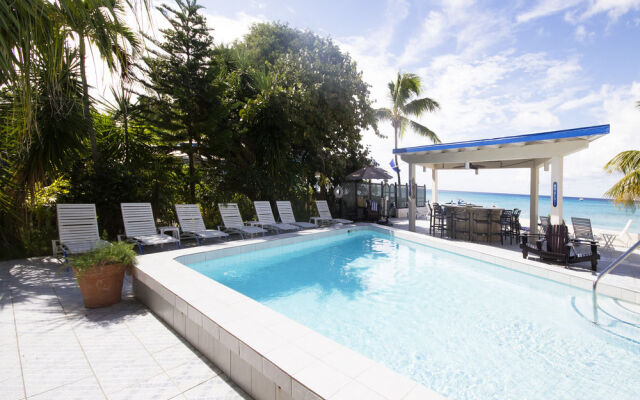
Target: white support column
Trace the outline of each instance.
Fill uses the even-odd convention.
[[[409,177],[408,188],[409,222],[409,231],[415,232],[416,228],[415,226],[416,220],[416,192],[415,177],[416,169],[414,163],[409,163]]]
[[[432,167],[431,173],[432,171],[432,183],[431,187],[432,191],[431,202],[433,203],[437,203],[438,201],[438,174],[437,169],[433,168]]]
[[[563,220],[563,156],[557,156],[551,159],[551,205],[550,224],[561,224]]]
[[[535,164],[535,160],[533,166],[531,167],[530,182],[530,218],[529,225],[531,233],[537,233],[538,208],[539,186],[539,166]]]

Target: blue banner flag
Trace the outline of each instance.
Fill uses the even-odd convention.
[[[392,159],[390,163],[389,163],[393,171],[394,170],[397,174],[399,171],[399,169],[397,165],[396,164],[394,159]]]

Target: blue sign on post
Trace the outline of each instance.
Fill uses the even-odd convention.
[[[557,182],[553,182],[553,207],[557,207]]]

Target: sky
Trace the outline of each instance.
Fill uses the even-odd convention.
[[[438,112],[423,115],[417,120],[435,132],[443,142],[488,138],[604,124],[611,124],[611,134],[593,142],[589,149],[566,157],[564,165],[564,195],[599,198],[620,176],[607,174],[602,167],[619,151],[640,148],[640,109],[636,108],[636,101],[640,101],[640,54],[636,45],[640,30],[640,0],[489,1],[457,0],[427,1],[390,0],[386,1],[361,1],[235,0],[199,0],[217,43],[230,43],[246,34],[252,24],[264,21],[277,21],[330,38],[356,62],[370,88],[373,107],[385,107],[389,104],[387,84],[399,71],[416,73],[422,78],[423,94],[441,103]],[[513,193],[529,193],[529,170],[481,170],[478,176],[472,171],[440,171],[439,189]],[[378,138],[370,131],[365,132],[363,141],[376,161],[388,170],[393,148],[393,131],[389,123],[382,123],[379,128],[385,139]],[[429,144],[427,139],[409,131],[400,141],[399,148]],[[547,195],[550,190],[550,172],[540,171],[540,192]],[[417,182],[430,186],[431,174],[418,169]],[[103,73],[95,72],[95,90],[105,92]],[[154,12],[152,19],[155,28],[163,26],[162,16]],[[406,164],[399,162],[406,183]]]

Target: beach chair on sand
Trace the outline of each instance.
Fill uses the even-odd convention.
[[[563,224],[561,225],[550,225],[544,234],[531,234],[521,235],[522,241],[520,247],[522,250],[523,258],[527,258],[530,253],[538,255],[542,261],[550,261],[562,263],[567,268],[568,264],[589,261],[591,262],[591,267],[594,272],[597,270],[597,261],[600,257],[597,249],[598,245],[596,241],[577,239],[569,239],[568,230],[567,226]],[[588,245],[585,251],[581,250],[577,245]],[[531,239],[536,239],[534,243],[528,241]]]
[[[308,222],[297,222],[293,213],[292,207],[290,201],[277,201],[276,203],[279,215],[281,222],[288,224],[295,225],[299,227],[304,229],[313,228],[317,228],[318,226],[317,224]]]
[[[264,229],[256,226],[248,226],[244,224],[237,203],[225,203],[219,204],[219,208],[225,230],[231,233],[239,233],[244,240],[245,235],[254,235],[259,234],[263,235],[267,232]]]
[[[616,236],[618,236],[618,240],[620,240],[624,246],[630,246],[633,242],[633,238],[631,234],[629,233],[629,229],[633,219],[629,219],[626,224],[622,231]]]
[[[328,224],[332,224],[336,223],[343,224],[350,224],[354,222],[350,220],[337,218],[333,218],[331,214],[326,200],[317,200],[316,204],[318,211],[319,217],[312,217],[311,219],[314,223],[318,224],[318,222]]]
[[[300,227],[292,224],[284,223],[285,222],[280,223],[276,222],[271,207],[270,203],[267,201],[254,201],[254,205],[258,219],[258,222],[251,222],[251,225],[263,227],[263,228],[275,230],[278,234],[282,231],[296,231],[300,229]]]
[[[95,204],[56,204],[57,216],[57,221],[59,236],[59,240],[52,240],[53,253],[55,257],[63,256],[67,262],[69,255],[84,253],[109,244],[109,243],[100,239],[99,234]]]
[[[182,237],[195,239],[200,246],[202,239],[228,239],[229,235],[228,234],[217,229],[206,229],[201,213],[200,209],[198,204],[176,204],[175,206],[177,216],[182,233]]]
[[[149,246],[169,244],[175,243],[178,248],[180,248],[180,243],[179,239],[169,235],[159,233],[156,227],[150,203],[121,203],[121,210],[124,224],[126,240],[136,244],[139,248],[140,254],[144,254],[142,246]]]

